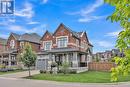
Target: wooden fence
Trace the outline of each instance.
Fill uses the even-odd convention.
[[[88,64],[88,68],[89,70],[98,71],[110,71],[112,67],[115,67],[115,64],[114,63],[106,62],[92,62]]]

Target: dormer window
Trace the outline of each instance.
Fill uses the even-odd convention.
[[[44,43],[44,50],[51,50],[52,42],[51,41],[42,42]]]
[[[11,39],[10,44],[11,49],[14,49],[15,45],[15,41],[13,39],[12,41]]]
[[[58,48],[67,47],[68,42],[68,38],[66,37],[59,37],[58,36],[57,41]]]

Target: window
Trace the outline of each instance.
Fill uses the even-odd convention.
[[[20,46],[23,50],[24,46],[24,42],[20,42]]]
[[[67,47],[67,42],[68,44],[67,37],[60,37],[62,38],[57,38],[57,42],[58,48],[65,47]]]
[[[44,42],[44,50],[51,50],[51,41],[47,42]]]
[[[12,41],[11,39],[10,44],[11,49],[14,49],[15,45],[15,41],[13,39]]]

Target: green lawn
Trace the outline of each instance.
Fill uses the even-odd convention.
[[[0,75],[13,73],[20,72],[24,71],[22,70],[14,70],[14,71],[2,72],[0,72]]]
[[[45,80],[57,81],[64,82],[74,82],[89,83],[111,83],[110,78],[110,73],[106,72],[99,72],[93,71],[89,71],[87,72],[86,72],[78,74],[67,74],[69,75],[59,74],[56,75],[52,74],[54,75],[48,74],[41,74],[35,75],[31,77],[27,77],[25,78],[30,79]],[[123,82],[130,81],[130,75],[126,77],[122,76],[119,77],[119,82]]]

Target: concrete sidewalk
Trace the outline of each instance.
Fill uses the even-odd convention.
[[[29,71],[21,71],[23,72],[19,72],[8,74],[0,75],[0,77],[13,78],[18,78],[27,77],[29,75],[28,72]],[[37,70],[31,70],[31,75],[39,74],[39,71]]]

